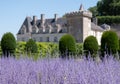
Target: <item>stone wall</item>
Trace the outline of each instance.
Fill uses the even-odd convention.
[[[76,17],[72,18],[74,17],[71,17],[67,18],[67,21],[69,25],[69,34],[73,35],[75,38],[77,42],[83,42],[83,23],[82,25],[83,22],[82,17]]]
[[[88,11],[80,11],[76,12],[68,13],[66,15],[68,26],[69,24],[69,29],[68,33],[74,36],[76,40],[76,42],[83,42],[86,37],[89,36],[89,32],[91,31],[91,21],[92,13]]]
[[[27,33],[25,34],[18,34],[17,37],[17,41],[29,41],[27,40],[31,39],[31,34]]]
[[[58,42],[62,36],[66,34],[67,33],[56,33],[52,34],[49,33],[45,34],[34,34],[30,35],[32,34],[27,34],[17,35],[17,40],[20,41],[27,41],[31,38],[36,41],[41,42]]]
[[[32,39],[37,41],[40,42],[58,42],[62,36],[66,34],[67,33],[57,33],[51,34],[47,33],[49,34],[32,34]]]
[[[90,35],[91,27],[91,18],[84,17],[83,20],[83,42],[86,38],[87,37]]]

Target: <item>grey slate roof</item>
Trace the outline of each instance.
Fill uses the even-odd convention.
[[[67,22],[66,19],[62,18],[58,18],[56,22],[54,18],[52,19],[45,19],[45,21],[44,26],[47,27],[49,25],[51,25],[52,29],[53,28],[57,25],[55,24],[59,24],[62,28],[62,26],[67,26]],[[27,33],[30,32],[30,31],[33,26],[33,22],[31,18],[32,17],[26,17],[23,23],[23,24],[18,32],[18,34],[21,34],[21,30],[23,27],[24,25],[26,27],[26,31]],[[41,20],[40,19],[36,21],[36,25],[39,29],[41,25]]]
[[[110,30],[110,26],[106,24],[102,24],[101,27],[106,30]]]
[[[95,31],[103,31],[105,30],[101,27],[92,22],[91,23],[91,29]]]
[[[26,17],[23,23],[23,24],[18,32],[18,34],[20,34],[22,27],[25,26],[26,28],[26,32],[30,32],[30,28],[32,27],[31,22],[32,21],[31,17]]]
[[[52,26],[54,26],[54,24],[56,24],[56,23],[62,25],[68,24],[67,23],[66,19],[60,18],[59,17],[55,23],[55,21],[55,19],[45,19],[45,23],[44,24],[45,26],[49,24]],[[38,20],[37,23],[38,28],[41,24],[41,20]]]
[[[55,25],[58,24],[62,27],[60,28],[64,27],[67,27],[67,20],[64,18],[57,18],[57,20],[56,22],[54,18],[52,19],[45,19],[45,24],[44,22],[45,29],[49,24],[53,29],[57,26]],[[31,34],[31,31],[30,31],[33,26],[33,19],[32,21],[31,17],[26,17],[23,23],[23,24],[18,32],[18,34],[21,34],[21,30],[23,27],[24,25],[26,28],[26,32],[29,33],[30,32]],[[101,26],[95,25],[92,21],[91,24],[91,29],[95,31],[104,31],[104,28],[100,27]],[[40,29],[41,27],[41,21],[39,18],[36,22],[37,29],[38,27]],[[62,32],[62,30],[59,31]],[[42,30],[40,30],[40,31],[41,31]],[[40,33],[40,32],[39,31],[39,33]]]

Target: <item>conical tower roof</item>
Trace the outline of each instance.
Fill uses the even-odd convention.
[[[79,10],[82,11],[84,10],[84,8],[82,4],[81,3]]]

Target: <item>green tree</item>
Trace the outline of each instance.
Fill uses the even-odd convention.
[[[118,52],[120,56],[120,38],[119,40],[119,49]]]
[[[10,55],[14,55],[16,47],[16,41],[14,35],[12,33],[8,32],[9,33],[5,33],[2,37],[1,42],[1,47],[3,54],[3,55],[8,57]]]
[[[88,36],[85,40],[83,46],[83,48],[85,52],[86,56],[88,56],[89,52],[93,58],[94,57],[95,57],[97,53],[98,49],[98,43],[96,37],[92,36]]]
[[[102,36],[101,41],[101,48],[102,56],[104,56],[104,52],[106,52],[108,54],[116,54],[119,48],[119,39],[116,33],[117,32],[111,31],[105,31]]]
[[[76,44],[75,40],[73,36],[69,34],[65,34],[67,35],[62,36],[59,42],[59,50],[61,54],[63,57],[63,58],[67,56],[66,55],[68,56],[70,54],[74,54],[76,51]]]
[[[95,17],[98,15],[97,6],[93,6],[95,7],[91,7],[88,9],[91,13],[92,11],[92,16]]]
[[[28,39],[30,40],[26,42],[25,49],[27,52],[28,53],[37,53],[38,52],[38,48],[37,45],[35,41],[31,39]]]
[[[105,16],[108,15],[120,15],[120,10],[119,12],[120,8],[120,0],[100,0],[102,1],[98,1],[97,6],[97,8],[99,15]]]

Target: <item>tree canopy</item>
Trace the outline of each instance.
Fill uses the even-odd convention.
[[[92,11],[93,17],[94,17],[98,15],[97,6],[93,6],[95,7],[91,7],[88,9],[91,13]]]
[[[67,56],[64,55],[67,53],[67,55],[72,54],[70,53],[74,54],[76,51],[76,43],[75,39],[72,35],[68,34],[64,35],[60,38],[59,44],[59,48],[60,52],[63,56],[63,58]]]
[[[37,53],[38,49],[37,45],[35,41],[31,39],[28,40],[30,41],[27,41],[25,48],[28,53]]]
[[[96,56],[94,55],[97,54],[98,48],[98,43],[96,37],[92,36],[88,36],[85,40],[83,46],[84,50],[86,55],[89,55],[89,52],[92,56],[92,57]]]
[[[116,54],[119,48],[119,39],[117,34],[115,33],[117,32],[111,31],[105,31],[102,36],[101,41],[101,49],[103,56],[105,51],[107,54]]]
[[[102,1],[98,1],[97,6],[97,8],[99,15],[103,15],[101,16],[105,15],[103,16],[108,15],[120,15],[120,10],[119,12],[120,8],[120,0],[100,0]]]
[[[15,52],[16,46],[16,40],[13,34],[9,32],[5,33],[2,37],[1,42],[1,48],[4,56],[8,56],[7,57],[12,54],[12,56]]]
[[[120,0],[102,0],[98,1],[96,6],[88,8],[90,9],[87,9],[93,13],[93,17],[96,16],[106,16],[110,15],[111,16],[112,15],[117,16],[115,15],[120,15],[120,10],[119,12],[120,8]]]

